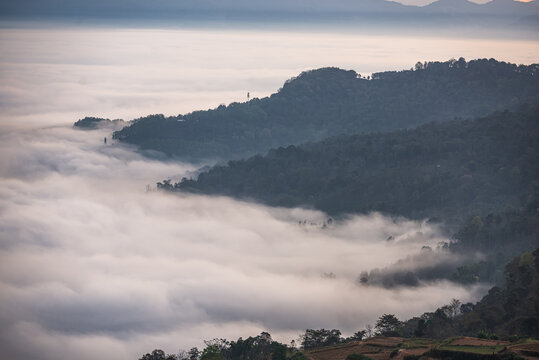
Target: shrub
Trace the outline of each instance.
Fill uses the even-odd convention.
[[[488,339],[488,334],[484,331],[482,330],[477,333],[477,338],[484,339]]]

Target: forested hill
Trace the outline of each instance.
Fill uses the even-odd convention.
[[[254,199],[272,205],[313,207],[332,214],[378,211],[413,218],[436,217],[460,222],[470,216],[506,210],[510,206],[518,206],[539,188],[539,107],[523,107],[514,112],[497,112],[483,118],[426,124],[414,129],[393,132],[336,137],[298,147],[292,146],[271,150],[266,157],[256,156],[246,160],[230,161],[227,166],[219,166],[199,175],[198,180],[184,180],[177,184],[158,184],[163,188]]]
[[[481,326],[499,334],[520,334],[537,337],[539,336],[539,248],[534,251],[525,253],[508,263],[505,270],[506,282],[503,288],[494,287],[489,292],[476,306],[473,312],[463,319],[469,330],[481,330]]]
[[[438,309],[432,313],[425,313],[421,317],[408,320],[405,328],[413,329],[415,324],[418,324],[414,335],[418,335],[418,329],[423,337],[438,338],[462,335],[474,336],[483,333],[483,335],[496,334],[495,338],[501,337],[507,339],[520,336],[528,336],[537,338],[539,334],[539,248],[513,258],[505,267],[505,283],[503,287],[493,287],[483,299],[475,305],[467,304],[460,308],[460,315],[451,316],[447,306]]]
[[[445,121],[460,117],[484,116],[495,110],[515,109],[521,103],[536,103],[539,99],[539,64],[524,66],[484,59],[467,62],[463,59],[444,62],[418,63],[414,70],[377,73],[366,79],[355,72],[332,68],[326,68],[305,72],[296,78],[288,80],[277,93],[262,99],[253,99],[246,103],[234,103],[211,110],[194,112],[176,117],[153,115],[135,120],[133,124],[114,134],[116,139],[187,160],[216,159],[235,159],[265,152],[271,148],[320,140],[334,135],[399,130],[434,121]]]
[[[203,341],[206,347],[202,350],[195,348],[175,354],[166,355],[164,351],[157,349],[142,356],[138,360],[233,360],[256,359],[289,360],[328,359],[332,360],[449,359],[483,359],[498,360],[537,359],[539,354],[539,343],[536,339],[539,335],[539,249],[515,257],[505,268],[506,279],[504,287],[492,287],[486,296],[477,303],[462,303],[456,299],[432,312],[401,322],[394,314],[383,314],[377,320],[374,329],[368,326],[345,339],[339,329],[307,329],[299,337],[299,350],[293,341],[290,347],[273,340],[267,331],[255,337],[241,338],[234,342],[221,338]]]

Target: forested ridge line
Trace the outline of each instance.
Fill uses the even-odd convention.
[[[301,206],[319,209],[331,215],[340,215],[350,213],[368,213],[374,211],[411,218],[434,218],[461,223],[471,215],[485,215],[504,211],[511,207],[519,207],[537,191],[539,175],[539,107],[525,106],[514,112],[497,112],[481,118],[426,124],[414,129],[385,133],[333,137],[319,142],[273,149],[265,156],[258,155],[245,160],[231,161],[225,166],[217,166],[199,175],[197,179],[185,179],[175,184],[168,182],[160,183],[159,187],[170,190],[223,195],[258,201],[275,206]]]
[[[298,77],[288,80],[278,92],[268,97],[260,99],[256,98],[244,103],[233,103],[227,106],[222,105],[215,109],[168,117],[161,115],[152,115],[134,120],[130,125],[114,133],[114,138],[124,142],[136,145],[143,150],[155,150],[182,160],[199,161],[206,159],[228,160],[241,158],[265,152],[271,148],[320,140],[334,135],[385,132],[408,128],[434,121],[447,121],[455,118],[482,116],[496,110],[513,109],[524,103],[536,103],[539,99],[539,65],[517,65],[489,59],[472,60],[468,62],[462,59],[442,62],[417,63],[413,70],[383,72],[364,77],[352,70],[348,71],[335,68],[325,68],[303,72]]]
[[[538,358],[539,342],[532,338],[539,336],[539,248],[532,252],[526,252],[512,259],[505,268],[506,281],[503,287],[493,287],[478,303],[463,303],[457,299],[448,299],[448,303],[430,312],[402,321],[393,314],[381,314],[374,325],[368,325],[348,337],[343,337],[339,329],[308,329],[289,345],[273,340],[269,332],[263,332],[259,335],[233,341],[220,338],[204,341],[205,348],[201,350],[195,347],[187,351],[182,349],[176,354],[169,354],[157,349],[142,356],[139,360],[243,360],[247,359],[284,360],[332,359],[337,360],[372,360],[374,354],[376,359],[498,359],[517,359]],[[323,357],[315,356],[322,351]]]

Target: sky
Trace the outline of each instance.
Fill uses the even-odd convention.
[[[263,97],[275,92],[290,78],[306,70],[328,66],[334,66],[354,70],[363,75],[381,71],[411,69],[417,61],[444,61],[462,56],[469,60],[479,58],[494,58],[519,64],[530,64],[538,61],[539,42],[525,38],[511,37],[504,38],[484,36],[479,30],[462,28],[460,33],[425,36],[423,30],[416,32],[399,29],[374,29],[300,30],[187,28],[181,29],[94,28],[89,26],[72,27],[14,28],[0,30],[0,78],[0,125],[34,126],[41,124],[71,124],[85,115],[129,120],[154,113],[163,113],[170,116],[197,110],[212,108],[235,101],[246,101],[247,91],[254,97]]]

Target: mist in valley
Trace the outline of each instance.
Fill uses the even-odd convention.
[[[331,219],[323,212],[302,208],[274,208],[224,197],[157,192],[155,182],[167,179],[178,181],[206,164],[188,164],[163,156],[145,157],[138,149],[111,140],[112,128],[84,131],[72,128],[73,122],[86,116],[130,120],[153,113],[176,115],[246,100],[276,93],[286,80],[306,70],[329,66],[355,70],[365,77],[379,71],[411,69],[417,61],[443,61],[453,58],[489,58],[521,64],[537,62],[539,44],[528,27],[495,32],[469,21],[455,33],[450,27],[426,33],[423,27],[381,22],[376,24],[327,22],[321,27],[312,19],[303,23],[214,20],[140,23],[75,17],[57,24],[55,18],[37,22],[3,18],[0,33],[0,277],[0,347],[5,358],[64,359],[90,359],[103,358],[134,359],[156,347],[170,353],[200,345],[204,339],[248,337],[268,330],[276,340],[288,343],[308,328],[337,328],[346,336],[375,323],[380,314],[391,313],[403,320],[433,310],[456,298],[464,303],[482,298],[489,284],[460,285],[425,275],[435,270],[443,273],[466,260],[481,259],[481,254],[470,254],[465,260],[443,249],[452,240],[442,229],[444,225],[391,217],[376,213]],[[413,281],[401,281],[394,276],[405,271],[419,274]],[[372,280],[370,284],[361,283],[365,272]]]
[[[256,334],[265,329],[287,343],[307,328],[333,327],[352,333],[375,321],[380,314],[390,312],[406,318],[443,305],[455,297],[465,301],[477,300],[484,287],[464,287],[442,281],[424,282],[421,286],[387,289],[377,286],[362,286],[357,282],[361,271],[391,265],[407,255],[417,254],[423,246],[435,246],[447,240],[434,225],[378,215],[354,216],[327,224],[327,215],[312,210],[270,208],[227,198],[190,195],[172,195],[145,188],[154,179],[174,175],[178,177],[195,168],[188,164],[150,160],[121,145],[102,142],[109,130],[81,131],[64,125],[45,128],[7,131],[2,134],[0,170],[2,174],[1,211],[0,293],[2,328],[0,339],[4,353],[13,358],[31,356],[41,359],[68,358],[95,358],[114,353],[117,358],[130,359],[151,348],[160,347],[170,352],[202,344],[200,340],[216,337],[234,338]]]

